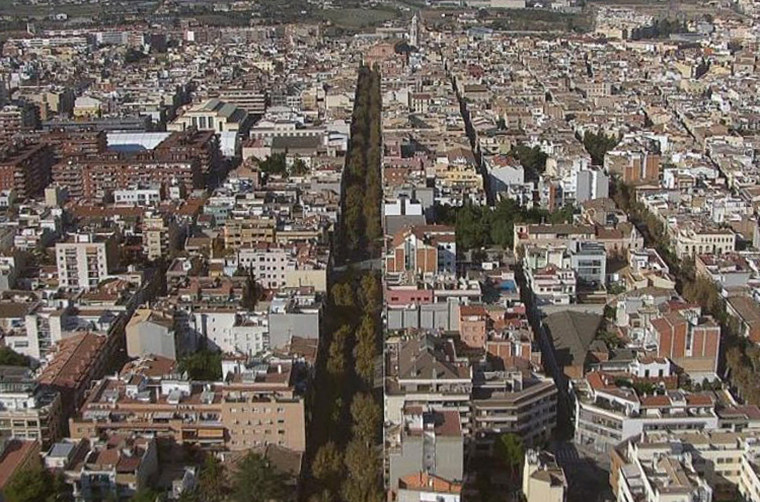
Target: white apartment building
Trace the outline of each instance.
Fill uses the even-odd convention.
[[[630,385],[619,383],[624,380],[634,381],[639,376],[604,372],[592,372],[575,385],[575,442],[587,449],[605,454],[622,441],[643,433],[665,430],[700,431],[718,429],[719,419],[715,411],[715,401],[709,394],[689,393],[682,391],[662,391],[651,395],[641,394]],[[655,361],[642,371],[656,379],[670,377],[669,365],[661,365]]]
[[[86,234],[77,234],[65,242],[56,244],[56,261],[60,287],[86,290],[97,287],[100,282],[107,278],[117,259],[116,243],[112,235],[105,238]]]
[[[238,252],[238,267],[243,269],[252,271],[258,283],[268,289],[278,289],[287,285],[286,274],[288,270],[292,270],[296,268],[296,263],[288,249],[284,248],[263,245],[249,248],[240,248]]]
[[[149,206],[158,205],[161,201],[161,189],[157,186],[152,187],[133,187],[124,189],[114,190],[113,195],[115,204],[120,205]]]
[[[227,353],[239,353],[249,355],[255,355],[269,347],[269,325],[267,315],[263,314],[249,313],[244,315],[235,309],[219,308],[196,308],[188,317],[188,330],[197,343],[200,339],[205,339],[211,348]]]

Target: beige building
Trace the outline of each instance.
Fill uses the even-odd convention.
[[[714,254],[721,255],[736,251],[736,235],[731,229],[708,229],[688,228],[679,231],[675,240],[676,246],[676,253],[679,259],[688,258],[700,254]]]
[[[267,218],[246,218],[244,219],[227,219],[224,228],[224,243],[226,248],[231,249],[238,249],[242,247],[253,247],[260,242],[275,243],[275,228],[276,224],[275,220]]]
[[[179,237],[179,230],[176,223],[161,215],[147,215],[143,221],[142,235],[143,245],[143,252],[149,260],[154,260],[163,257],[167,257],[173,248],[174,249]]]
[[[149,361],[139,361],[125,369],[120,376],[107,378],[95,383],[78,416],[70,420],[70,434],[72,438],[95,438],[105,433],[149,433],[171,438],[180,444],[190,444],[212,449],[243,450],[261,446],[276,445],[300,452],[306,450],[304,398],[296,392],[296,373],[290,363],[272,364],[261,363],[250,367],[240,364],[226,371],[224,381],[214,382],[190,381],[174,373],[174,363],[162,357]]]
[[[619,502],[647,501],[652,502],[676,500],[670,496],[675,488],[683,495],[698,495],[700,500],[707,502],[714,500],[737,500],[760,501],[760,481],[758,463],[760,456],[760,446],[757,430],[738,433],[714,431],[658,431],[637,436],[620,444],[611,453],[610,483]]]
[[[250,125],[249,114],[243,109],[230,103],[224,102],[218,99],[209,99],[188,109],[167,126],[167,131],[184,131],[192,127],[202,131],[211,130],[217,133],[230,132],[245,132]]]
[[[530,449],[526,451],[522,477],[522,490],[527,502],[564,502],[566,498],[568,485],[563,469],[558,465],[553,455],[547,452]]]
[[[178,351],[173,315],[147,308],[141,308],[136,310],[126,327],[126,337],[127,353],[129,357],[144,357],[150,355],[154,355],[176,360]]]

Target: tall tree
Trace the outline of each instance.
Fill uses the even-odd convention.
[[[4,497],[6,502],[66,502],[72,500],[71,494],[68,488],[60,477],[54,476],[40,465],[36,465],[16,473],[9,481],[4,490]]]
[[[379,461],[376,451],[372,445],[358,439],[354,439],[347,445],[345,459],[347,470],[347,476],[343,484],[342,491],[344,500],[354,502],[379,502],[383,499],[380,487],[379,478],[382,467]]]
[[[16,352],[8,346],[2,346],[0,349],[0,365],[13,366],[29,366],[29,358],[23,355]]]
[[[225,474],[224,469],[220,461],[213,454],[207,454],[202,467],[200,471],[197,492],[201,501],[206,502],[219,502],[224,500],[229,490],[225,481]]]
[[[246,278],[246,282],[240,302],[241,307],[248,310],[254,310],[263,293],[261,285],[256,280],[252,269],[250,269],[247,274]]]
[[[312,464],[312,472],[315,478],[329,488],[335,488],[339,486],[343,473],[344,468],[342,452],[338,448],[334,442],[329,441],[318,449]]]
[[[353,422],[352,429],[354,437],[371,444],[374,442],[375,437],[378,433],[382,420],[382,411],[380,407],[370,394],[364,393],[359,393],[354,396],[350,409]]]
[[[279,502],[287,499],[290,491],[287,485],[288,480],[287,476],[276,470],[263,456],[250,452],[237,464],[232,481],[232,497],[235,502]]]
[[[514,477],[518,474],[524,460],[524,448],[521,438],[515,434],[510,433],[500,435],[496,444],[496,452],[500,459],[509,470],[511,475]]]

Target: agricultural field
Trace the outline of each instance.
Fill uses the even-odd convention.
[[[323,10],[318,13],[325,21],[329,21],[336,26],[348,29],[360,29],[379,25],[387,21],[396,19],[401,15],[398,11],[390,9],[382,9],[376,8],[372,9],[356,8],[340,8],[342,9]]]

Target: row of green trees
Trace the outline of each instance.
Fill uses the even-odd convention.
[[[493,207],[475,205],[468,203],[458,209],[447,206],[440,206],[436,208],[436,220],[442,223],[456,226],[457,249],[463,251],[496,245],[505,248],[512,248],[514,240],[514,223],[566,223],[572,221],[575,208],[569,205],[555,211],[550,211],[538,208],[528,209],[519,205],[516,201],[509,199],[503,199]]]
[[[379,275],[373,272],[356,273],[351,269],[331,287],[325,317],[327,335],[322,337],[312,404],[312,428],[310,432],[304,498],[310,502],[379,502],[383,499],[382,480],[382,460],[378,452],[382,431],[382,411],[379,394],[374,391],[375,363],[380,354],[382,341],[380,318],[383,293]],[[340,258],[353,260],[376,256],[381,247],[382,229],[380,209],[381,197],[380,75],[363,66],[359,73],[352,124],[352,134],[343,177],[343,217],[332,249]]]
[[[380,74],[363,65],[359,72],[351,129],[351,137],[343,177],[343,191],[342,220],[336,241],[335,251],[341,259],[361,259],[377,253],[381,247],[381,239],[383,235],[380,213],[382,193],[380,164],[381,160],[381,107]]]
[[[310,501],[317,502],[339,501],[354,502],[375,502],[382,498],[381,477],[381,461],[376,446],[381,439],[382,409],[373,391],[375,372],[375,362],[380,353],[380,336],[379,315],[382,304],[382,292],[380,280],[375,273],[359,275],[350,274],[342,281],[332,286],[330,294],[330,313],[336,323],[326,353],[323,382],[320,388],[319,402],[314,404],[327,412],[324,428],[324,441],[316,451],[311,466]]]
[[[184,492],[178,502],[280,502],[294,500],[292,486],[296,482],[290,475],[280,471],[272,465],[268,459],[254,452],[250,451],[230,468],[225,468],[214,455],[207,455],[200,471],[197,485],[193,490]],[[150,501],[150,493],[145,498],[146,502]]]

